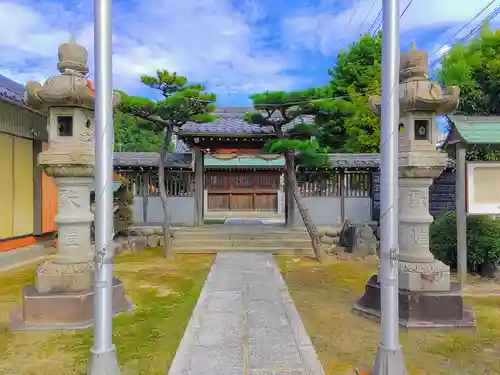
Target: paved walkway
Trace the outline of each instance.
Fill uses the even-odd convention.
[[[324,375],[312,344],[271,254],[249,253],[237,254],[225,253],[217,255],[190,321],[168,374],[170,375]]]

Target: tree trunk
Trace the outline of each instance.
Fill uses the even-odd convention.
[[[298,183],[293,161],[294,156],[290,149],[285,152],[285,161],[286,165],[287,181],[291,186],[292,193],[297,207],[311,240],[312,246],[317,260],[321,261],[324,255],[323,248],[318,230],[312,220],[306,205],[304,204],[298,185]]]
[[[164,212],[164,221],[163,225],[164,241],[164,256],[167,258],[172,258],[174,254],[173,251],[171,230],[170,229],[170,216],[168,208],[168,204],[166,187],[165,180],[165,168],[164,163],[165,157],[168,151],[164,149],[160,154],[160,158],[159,162],[158,173],[159,188],[160,196]]]

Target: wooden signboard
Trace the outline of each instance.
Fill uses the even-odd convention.
[[[471,215],[496,215],[500,214],[500,162],[467,162],[466,167],[466,185],[467,213]]]

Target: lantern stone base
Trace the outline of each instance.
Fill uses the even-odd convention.
[[[39,266],[36,272],[36,279],[35,283],[37,291],[42,294],[49,293],[79,293],[92,289],[93,281],[93,261],[73,263],[57,263],[53,261],[48,261]]]
[[[441,291],[445,292],[450,290],[450,268],[439,260],[435,260],[427,263],[405,262],[399,261],[399,288],[403,290],[414,291],[424,291],[431,292]]]
[[[34,285],[30,285],[23,288],[23,306],[11,312],[11,330],[53,330],[76,329],[85,329],[93,326],[93,300],[94,294],[93,290],[85,292],[73,293],[39,293]],[[131,310],[135,306],[126,298],[123,283],[119,280],[114,278],[113,285],[113,315]]]
[[[451,282],[449,291],[411,291],[399,289],[399,317],[400,325],[407,328],[468,328],[476,326],[475,314],[472,309],[464,305],[463,297],[462,297],[459,284]],[[380,318],[380,285],[377,280],[377,275],[373,275],[366,284],[365,289],[365,293],[354,307],[354,310],[368,316]]]

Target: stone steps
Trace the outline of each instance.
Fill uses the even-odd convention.
[[[173,232],[174,241],[200,241],[211,240],[220,241],[220,239],[237,241],[260,240],[298,241],[306,240],[310,242],[309,234],[305,232],[301,233],[289,232],[291,233],[281,232],[270,233],[268,232],[260,232],[262,233],[255,232],[241,233],[243,232],[235,233],[213,232],[179,232]]]
[[[212,254],[228,252],[259,252],[276,254],[291,255],[299,255],[303,256],[308,255],[313,255],[313,252],[311,248],[295,249],[278,248],[274,246],[270,247],[265,247],[261,246],[249,248],[250,247],[238,247],[216,246],[215,247],[209,246],[183,247],[176,247],[174,244],[174,250],[176,253],[191,254]]]
[[[178,228],[173,228],[173,245],[174,251],[182,253],[206,253],[252,251],[258,251],[276,253],[307,254],[312,253],[311,241],[305,227],[287,228],[282,226],[264,225],[207,225],[202,227]],[[160,226],[153,228],[135,228],[148,238],[148,247],[162,246],[164,242],[160,238],[163,232]],[[326,228],[318,228],[321,235],[325,234]]]

